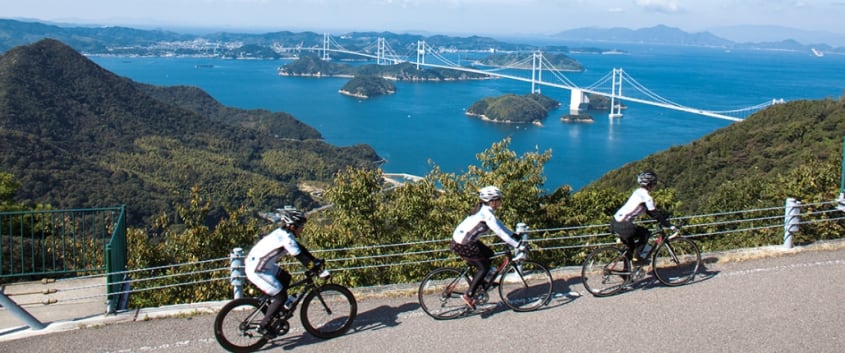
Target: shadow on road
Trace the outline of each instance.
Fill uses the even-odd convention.
[[[714,277],[718,274],[718,271],[710,270],[706,265],[718,262],[718,259],[714,257],[702,258],[701,264],[693,279],[689,282],[681,285],[682,286],[687,286],[696,284],[710,279]],[[619,294],[629,292],[636,289],[641,289],[648,290],[656,288],[671,288],[671,286],[664,285],[655,278],[651,269],[646,278],[643,279],[632,284],[630,288]]]
[[[374,331],[399,325],[398,317],[401,313],[419,309],[419,303],[408,303],[395,307],[384,305],[358,314],[349,332],[334,339],[342,339],[342,337],[366,331]],[[264,351],[281,348],[285,350],[289,350],[305,346],[323,341],[323,339],[316,338],[304,332],[298,336],[287,336],[273,340],[261,350]]]

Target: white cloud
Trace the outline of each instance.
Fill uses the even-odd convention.
[[[650,11],[654,11],[664,13],[675,13],[680,12],[681,9],[677,1],[673,0],[635,0],[635,5],[643,8]]]

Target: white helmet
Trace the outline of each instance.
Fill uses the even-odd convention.
[[[502,192],[498,187],[494,186],[487,186],[479,190],[479,198],[485,203],[490,201],[497,200],[502,198]]]

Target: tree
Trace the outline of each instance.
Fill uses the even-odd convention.
[[[0,172],[0,210],[7,210],[13,207],[15,192],[21,185],[15,180],[14,175],[10,174],[11,173]]]

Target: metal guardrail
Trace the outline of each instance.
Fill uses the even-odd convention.
[[[107,312],[113,312],[121,302],[120,297],[115,294],[122,290],[120,273],[126,269],[126,209],[124,205],[118,207],[83,209],[16,211],[12,212],[0,212],[0,284],[14,280],[23,280],[33,278],[75,278],[105,273],[109,274],[107,279],[106,294],[108,298]],[[0,304],[20,317],[31,327],[38,328],[44,326],[6,295],[5,286],[0,288]]]
[[[831,222],[842,222],[845,218],[845,213],[836,207],[837,201],[805,204],[793,199],[787,199],[784,205],[763,208],[684,217],[684,234],[689,237],[699,239],[714,237],[737,237],[754,236],[767,238],[767,245],[782,244],[784,249],[791,248],[794,236],[820,223]],[[194,285],[209,282],[228,281],[233,289],[233,297],[243,296],[246,282],[243,270],[244,250],[237,248],[225,257],[144,269],[114,270],[87,277],[107,279],[105,294],[79,294],[63,301],[84,300],[95,296],[108,298],[110,313],[114,311],[111,305],[126,301],[131,294]],[[332,271],[364,273],[368,271],[381,271],[388,268],[417,267],[457,259],[448,248],[448,238],[410,242],[315,250],[311,252],[326,259]],[[558,257],[572,249],[584,249],[600,245],[613,240],[606,223],[571,227],[540,229],[529,229],[532,245],[554,257]],[[25,312],[15,314],[36,329],[40,323]],[[164,269],[185,269],[151,277],[136,275],[142,273],[156,273]],[[120,247],[121,238],[113,237],[110,243],[114,247]],[[80,286],[76,288],[64,288],[64,292],[87,289]],[[0,301],[7,299],[0,288]],[[163,284],[157,280],[167,278],[169,284]],[[196,274],[201,274],[203,279],[198,281]],[[122,227],[121,222],[117,222],[115,228]],[[281,264],[286,266],[294,262]]]

